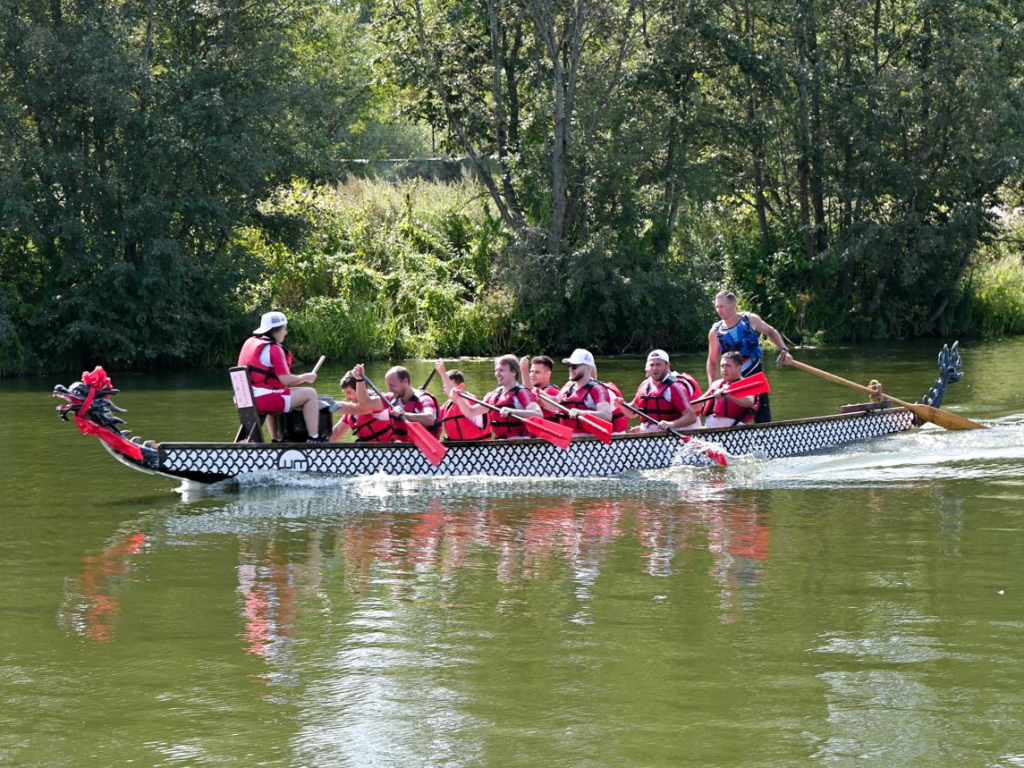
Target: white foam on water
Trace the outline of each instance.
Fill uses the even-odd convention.
[[[902,433],[811,455],[772,460],[741,460],[730,464],[729,483],[735,487],[761,488],[786,486],[797,487],[848,485],[866,486],[916,483],[939,480],[996,479],[1011,480],[1024,478],[1024,423],[1017,419],[995,421],[988,430],[948,431],[929,425],[912,433]]]

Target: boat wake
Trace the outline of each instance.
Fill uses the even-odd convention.
[[[735,462],[729,471],[729,486],[748,488],[850,486],[871,487],[936,481],[981,479],[1024,485],[1024,422],[1019,415],[990,423],[990,429],[982,431],[948,431],[927,425],[917,432],[882,438],[823,453],[767,461],[747,458]]]

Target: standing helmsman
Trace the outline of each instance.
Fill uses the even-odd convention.
[[[720,357],[724,352],[735,351],[742,356],[741,377],[746,377],[763,371],[761,334],[765,335],[781,350],[776,363],[783,366],[790,358],[786,343],[779,332],[754,313],[738,311],[736,295],[729,291],[721,291],[715,297],[715,309],[721,319],[710,328],[708,339],[707,373],[709,385],[719,377]],[[758,396],[759,402],[756,412],[755,421],[761,423],[771,421],[771,413],[767,392]]]

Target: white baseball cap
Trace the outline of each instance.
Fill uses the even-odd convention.
[[[669,355],[663,349],[656,349],[651,351],[647,357],[647,362],[658,360],[662,361],[666,363],[670,363]]]
[[[284,313],[277,311],[273,311],[262,314],[260,326],[253,331],[254,334],[265,334],[274,329],[286,325],[288,321]]]
[[[585,349],[578,348],[574,350],[571,356],[562,360],[563,364],[574,365],[587,365],[592,367],[596,367],[595,361],[593,355]]]

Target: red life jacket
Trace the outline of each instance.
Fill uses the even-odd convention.
[[[596,394],[600,385],[592,379],[585,386],[577,387],[572,381],[566,385],[570,389],[559,394],[558,401],[567,408],[574,408],[578,410],[594,410],[585,402],[588,396],[596,402],[601,399]],[[572,418],[568,414],[560,413],[560,422],[571,426],[576,434],[589,434],[581,424],[578,418]]]
[[[733,400],[726,396],[719,398],[713,398],[703,403],[703,412],[705,416],[710,415],[733,419],[735,423],[751,423],[754,419],[759,403],[758,399],[755,395],[753,406],[748,408],[741,407]],[[713,389],[721,384],[723,380],[719,379],[712,383],[710,389]]]
[[[500,387],[490,392],[484,397],[484,401],[499,408],[506,407],[517,410],[521,409],[520,403],[528,404],[535,401],[535,397],[531,391],[517,383],[511,390],[505,391]],[[502,439],[513,437],[526,437],[530,435],[523,422],[511,416],[507,418],[496,412],[492,412],[490,421],[495,438]]]
[[[540,389],[544,394],[553,399],[557,400],[560,390],[557,386],[550,384]],[[542,410],[545,419],[555,422],[558,422],[562,419],[560,413],[556,412],[551,412]]]
[[[357,442],[391,442],[393,438],[393,429],[390,417],[386,420],[375,418],[376,414],[388,411],[383,406],[379,411],[369,414],[346,414],[341,418],[351,429]]]
[[[674,421],[683,415],[672,401],[667,398],[666,394],[673,384],[679,383],[670,375],[656,383],[649,378],[642,383],[636,397],[637,407],[642,411],[657,421]]]
[[[682,384],[687,394],[687,398],[692,401],[702,395],[702,390],[700,385],[696,379],[691,375],[685,372],[679,373],[673,372],[671,375],[675,377],[678,382]]]
[[[247,366],[251,385],[255,388],[274,389],[288,389],[277,377],[277,374],[271,369],[266,368],[260,359],[263,348],[274,343],[281,346],[271,339],[263,336],[252,336],[245,341],[239,355],[237,366]],[[285,352],[286,361],[290,368],[292,361],[292,356],[290,352]]]
[[[612,423],[613,432],[627,432],[629,427],[627,417],[621,406],[617,405],[613,398]],[[604,383],[614,397],[618,398],[622,398],[621,392],[615,383],[610,381]]]
[[[414,389],[410,400],[400,400],[394,395],[389,395],[389,402],[392,406],[399,405],[408,413],[424,413],[424,401],[431,403],[436,416],[434,426],[425,427],[435,438],[440,436],[442,429],[440,411],[436,398],[428,392]],[[408,442],[409,440],[407,423],[402,419],[392,419],[393,441]]]
[[[472,420],[468,418],[456,404],[449,400],[440,408],[441,420],[446,441],[457,441],[484,440],[490,438],[490,430],[487,413],[482,415],[483,427],[478,427]]]

